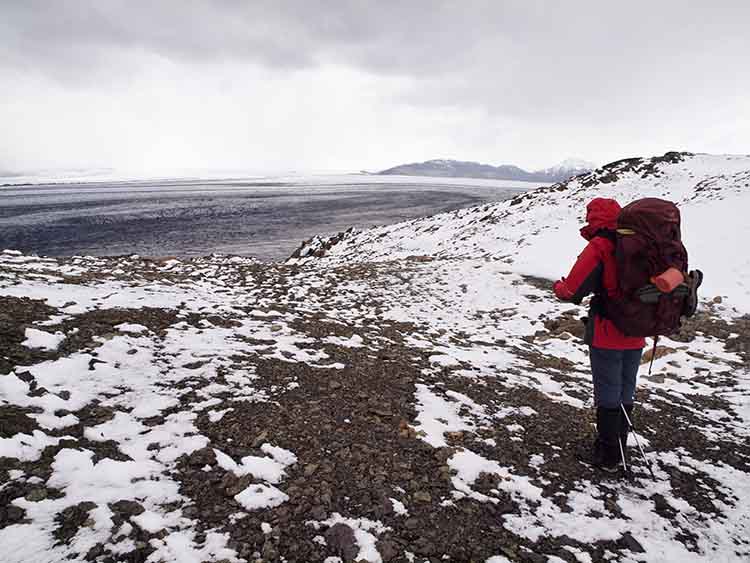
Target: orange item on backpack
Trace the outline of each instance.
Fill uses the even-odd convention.
[[[681,284],[685,281],[684,274],[674,267],[670,267],[666,271],[659,275],[651,278],[651,282],[663,293],[670,293]]]

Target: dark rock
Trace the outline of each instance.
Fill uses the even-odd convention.
[[[405,520],[404,524],[407,529],[411,529],[412,530],[417,528],[420,526],[420,522],[417,518],[413,517],[412,517]]]
[[[263,545],[262,553],[262,557],[267,561],[276,561],[280,557],[275,545],[272,542],[268,541]]]
[[[527,561],[530,563],[546,563],[548,559],[546,556],[537,553],[531,552],[527,552],[523,554],[523,561]]]
[[[26,383],[30,384],[36,381],[34,377],[30,372],[26,371],[16,372],[16,377],[22,381],[26,382]]]
[[[93,561],[105,553],[104,547],[102,543],[98,543],[91,548],[90,548],[88,552],[86,553],[85,558],[88,561]]]
[[[342,523],[337,523],[327,530],[325,534],[325,538],[328,546],[338,555],[346,561],[354,561],[359,552],[353,530],[348,526]]]
[[[80,528],[86,523],[89,518],[89,512],[97,506],[94,502],[85,501],[65,508],[61,513],[56,516],[55,520],[58,524],[57,528],[53,533],[54,537],[61,543],[65,543],[74,537]]]
[[[664,497],[660,494],[655,494],[651,497],[654,502],[656,513],[670,512],[671,507]]]
[[[432,497],[431,496],[428,492],[420,490],[414,493],[413,497],[416,502],[430,503],[432,501]]]
[[[13,523],[21,521],[24,517],[25,513],[24,509],[13,505],[12,505],[5,508],[5,518],[9,523]]]
[[[29,396],[34,397],[40,397],[45,395],[48,394],[48,390],[46,388],[42,387],[36,387],[31,391],[29,392]]]
[[[192,505],[185,507],[182,511],[182,513],[184,517],[193,519],[198,516],[200,512],[197,506]]]
[[[253,440],[252,445],[253,448],[257,448],[261,446],[263,443],[267,441],[268,437],[268,433],[267,431],[263,431]]]
[[[511,501],[506,502],[501,502],[493,506],[498,514],[505,514],[517,512],[517,506]]]
[[[624,548],[629,550],[635,553],[645,553],[646,550],[643,547],[631,534],[630,532],[625,532],[622,536],[618,542],[618,544]]]
[[[39,502],[46,499],[48,496],[47,490],[44,488],[36,488],[29,491],[24,498],[30,502]]]
[[[232,497],[238,494],[254,483],[256,480],[253,475],[245,475],[241,477],[234,480],[229,480],[229,484],[224,487],[225,494]]]
[[[142,514],[145,510],[141,504],[135,501],[129,500],[121,500],[114,503],[110,504],[110,508],[114,512],[123,516],[136,516]]]
[[[387,562],[392,560],[398,556],[400,551],[395,543],[391,540],[381,540],[376,543],[376,547],[381,556],[383,561]]]
[[[0,407],[0,437],[7,438],[11,437],[19,433],[30,434],[38,427],[36,421],[27,415],[28,409],[11,405],[4,405]]]
[[[419,537],[415,543],[415,549],[417,553],[424,556],[428,556],[433,555],[436,551],[435,545],[431,539],[426,537]]]
[[[216,464],[216,457],[212,448],[208,447],[205,447],[196,451],[189,455],[189,464],[193,467],[203,467],[207,465],[211,466]]]
[[[310,512],[313,518],[319,521],[327,519],[327,513],[326,509],[322,506],[314,506]]]

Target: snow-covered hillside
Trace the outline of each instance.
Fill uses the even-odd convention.
[[[583,247],[577,229],[584,221],[586,204],[594,197],[611,197],[623,205],[640,197],[660,197],[677,202],[683,213],[683,237],[690,254],[691,265],[707,272],[704,289],[706,293],[728,297],[731,303],[750,312],[750,252],[742,250],[743,241],[750,240],[750,156],[694,155],[683,153],[669,153],[663,157],[648,159],[629,159],[610,164],[591,173],[519,196],[510,201],[462,210],[362,232],[352,232],[325,253],[327,261],[342,262],[401,259],[412,255],[427,255],[443,258],[484,258],[503,261],[511,271],[551,278],[559,277]],[[316,239],[301,254],[312,254],[324,240]]]
[[[3,562],[112,561],[187,562],[533,562],[741,562],[750,559],[750,312],[748,255],[738,250],[747,236],[750,158],[669,154],[657,159],[622,161],[561,185],[536,190],[507,202],[309,243],[288,264],[264,264],[240,257],[214,256],[183,261],[140,257],[48,259],[7,252],[0,254],[0,542]],[[706,272],[706,289],[699,313],[676,335],[659,343],[652,374],[640,376],[636,422],[657,479],[652,481],[634,447],[631,478],[604,476],[585,462],[592,437],[591,385],[579,319],[584,310],[552,299],[549,280],[565,272],[584,242],[576,235],[586,202],[597,194],[626,202],[648,194],[680,202],[692,264]]]

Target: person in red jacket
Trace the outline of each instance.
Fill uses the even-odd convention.
[[[616,472],[625,455],[629,426],[622,411],[622,404],[632,420],[637,373],[645,343],[644,338],[625,336],[606,315],[606,304],[608,300],[618,298],[617,266],[614,253],[615,249],[617,218],[621,208],[614,199],[596,198],[587,205],[586,225],[579,232],[588,243],[568,275],[554,284],[554,293],[559,299],[580,304],[583,298],[593,293],[586,326],[584,342],[589,345],[597,420],[597,437],[594,445],[593,464],[608,472]]]

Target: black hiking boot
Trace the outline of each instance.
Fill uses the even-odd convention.
[[[620,421],[621,417],[619,407],[615,409],[599,407],[597,409],[597,430],[598,434],[594,446],[592,460],[594,466],[608,473],[615,473],[619,471],[622,460],[620,446]]]
[[[594,443],[591,458],[591,462],[596,468],[608,473],[615,473],[619,471],[619,461],[617,460],[613,461],[607,457],[606,449],[607,449],[598,437],[597,437]]]

